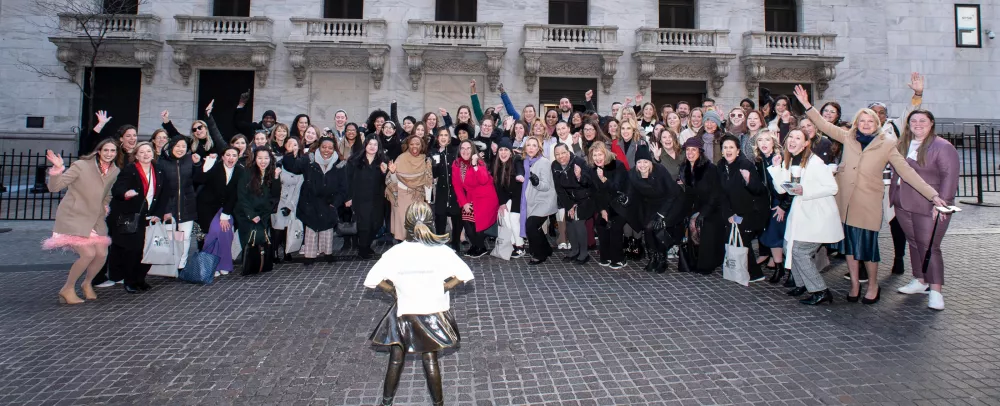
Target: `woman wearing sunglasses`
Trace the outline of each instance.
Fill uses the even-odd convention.
[[[215,121],[211,114],[213,109],[214,101],[213,99],[205,109],[206,120],[195,120],[191,125],[191,134],[187,137],[190,142],[190,151],[194,154],[204,158],[211,154],[222,155],[228,146],[217,126]],[[160,114],[163,122],[162,126],[168,133],[171,139],[177,136],[182,135],[173,124],[169,118],[169,111],[165,110]]]

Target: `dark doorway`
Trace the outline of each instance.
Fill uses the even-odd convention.
[[[541,117],[548,105],[553,108],[558,105],[560,99],[564,97],[568,98],[573,105],[575,111],[585,111],[585,94],[589,89],[594,91],[594,103],[600,108],[598,97],[599,90],[598,87],[598,80],[595,78],[565,78],[543,77],[539,79],[539,106],[538,113]]]
[[[204,109],[214,98],[213,115],[223,136],[227,140],[238,132],[233,124],[233,117],[241,94],[249,90],[252,94],[242,113],[241,120],[248,121],[259,121],[259,117],[253,117],[253,96],[255,71],[219,70],[199,70],[197,117],[201,120],[205,118]],[[180,131],[186,134],[189,128],[178,127]],[[253,134],[244,134],[249,137]]]
[[[324,0],[324,18],[349,19],[363,19],[363,0]]]
[[[250,0],[214,0],[213,15],[216,16],[225,16],[246,17],[250,17]]]
[[[798,15],[797,0],[765,0],[765,30],[775,32],[798,32]]]
[[[123,68],[97,67],[95,78],[94,107],[91,113],[89,107],[89,98],[85,96],[91,92],[89,81],[90,68],[86,69],[83,77],[84,85],[84,95],[81,110],[81,138],[79,148],[79,153],[89,153],[102,138],[112,137],[120,126],[127,124],[138,126],[142,75],[140,68]],[[106,110],[112,119],[102,131],[98,137],[92,137],[90,133],[93,125],[97,122],[92,114],[101,110]],[[149,133],[153,129],[146,129],[145,133]]]
[[[138,13],[138,0],[103,0],[103,14],[129,14],[134,15]]]
[[[694,0],[659,0],[659,28],[672,28],[695,29],[695,9]]]
[[[692,108],[701,106],[703,99],[707,93],[706,82],[702,81],[653,80],[651,83],[651,89],[650,93],[653,104],[657,107],[657,112],[662,111],[663,104],[670,104],[676,109],[678,102],[683,101],[687,102]]]
[[[477,22],[477,0],[436,0],[436,6],[435,21]]]
[[[574,25],[588,25],[588,0],[549,0],[549,24]]]
[[[779,96],[784,95],[788,97],[791,103],[790,106],[794,115],[804,115],[805,109],[797,100],[794,96],[794,86],[799,83],[763,83],[759,83],[758,91],[758,95],[762,95],[765,90],[769,92],[772,99],[777,99]],[[812,85],[807,83],[802,83],[802,85],[809,93],[810,98],[813,99],[814,97]]]

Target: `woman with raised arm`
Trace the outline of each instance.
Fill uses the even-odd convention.
[[[927,184],[909,164],[897,148],[897,139],[884,136],[877,114],[868,108],[862,109],[856,114],[848,131],[825,121],[810,102],[808,93],[800,84],[795,87],[795,96],[806,109],[807,115],[820,131],[844,145],[842,162],[836,178],[839,189],[837,203],[844,228],[845,237],[839,250],[846,255],[851,279],[851,289],[847,297],[848,302],[856,302],[861,295],[864,304],[875,304],[880,298],[880,290],[877,281],[879,256],[878,235],[882,220],[882,201],[885,191],[882,174],[886,164],[891,163],[897,174],[925,199],[937,206],[948,206],[946,202],[933,187]],[[871,282],[865,294],[861,294],[858,273],[859,261],[864,261]],[[922,98],[923,80],[917,73],[912,73],[910,87],[914,92],[914,99]]]
[[[424,370],[433,405],[444,406],[441,374],[437,356],[440,351],[457,346],[460,341],[458,326],[450,309],[450,290],[474,278],[469,266],[446,246],[448,236],[431,233],[432,210],[426,203],[416,202],[407,209],[405,223],[407,234],[405,241],[389,249],[373,267],[364,280],[365,288],[380,289],[394,296],[394,304],[383,317],[368,339],[375,345],[389,347],[390,355],[383,388],[382,405],[392,405],[401,376],[407,353],[421,354]]]
[[[651,156],[654,162],[658,163],[666,169],[670,175],[671,179],[677,179],[680,170],[680,166],[684,159],[682,147],[679,142],[677,133],[669,129],[664,129],[656,140],[649,145]]]
[[[920,198],[917,188],[901,178],[898,170],[893,173],[889,193],[899,224],[906,236],[909,244],[911,265],[914,278],[909,284],[898,289],[899,293],[910,294],[928,293],[928,307],[935,310],[944,310],[944,303],[942,292],[944,267],[941,247],[941,243],[950,222],[950,215],[936,212],[931,204]],[[906,154],[906,162],[924,179],[943,193],[940,198],[949,205],[953,204],[958,185],[960,169],[959,157],[955,148],[946,140],[935,135],[935,122],[933,114],[925,110],[915,110],[908,115],[898,146],[899,154]],[[931,250],[929,263],[925,263],[927,251]]]
[[[192,123],[189,144],[191,152],[203,158],[211,154],[221,154],[228,145],[220,132],[212,115],[214,100],[212,100],[205,109],[206,116],[206,120],[196,120]],[[172,123],[169,117],[169,111],[165,110],[161,114],[162,126],[172,138],[182,135]]]
[[[58,207],[52,237],[43,241],[42,248],[48,250],[61,248],[74,250],[79,256],[70,268],[69,275],[58,295],[60,304],[79,304],[85,302],[76,294],[75,285],[80,276],[87,273],[81,286],[86,300],[97,300],[91,282],[106,262],[109,243],[106,219],[111,199],[110,191],[118,176],[120,169],[113,164],[117,156],[117,147],[113,139],[108,138],[99,142],[94,152],[75,161],[67,171],[63,159],[50,150],[46,154],[46,158],[53,166],[49,171],[48,189],[52,194],[68,188]]]
[[[122,169],[117,180],[112,188],[112,198],[110,209],[111,226],[116,229],[112,233],[112,244],[109,250],[111,273],[124,276],[124,290],[132,294],[152,289],[145,279],[151,265],[142,264],[145,231],[150,219],[158,220],[163,214],[163,198],[162,193],[163,173],[155,168],[153,161],[153,144],[144,141],[133,148],[132,164]]]

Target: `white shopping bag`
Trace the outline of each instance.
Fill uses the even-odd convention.
[[[183,223],[178,224],[176,230],[170,233],[172,241],[174,252],[177,256],[176,260],[170,264],[164,264],[152,265],[148,275],[152,275],[176,278],[178,274],[178,269],[185,268],[190,250],[194,221],[188,221]]]
[[[150,221],[145,231],[145,236],[143,256],[141,261],[143,264],[160,265],[167,265],[176,264],[179,259],[179,247],[173,240],[173,235],[176,225],[171,219],[165,222],[155,221]]]
[[[286,242],[285,253],[291,253],[298,252],[301,248],[304,238],[304,224],[298,219],[294,217],[288,225],[286,233]]]
[[[231,256],[235,261],[239,256],[242,251],[242,247],[240,243],[239,232],[237,229],[234,233],[233,242],[231,246]]]
[[[496,257],[509,261],[514,249],[513,243],[514,233],[512,227],[504,220],[508,217],[505,215],[500,215],[498,218],[498,228],[496,240],[496,243],[490,255]]]
[[[743,241],[738,229],[738,225],[732,224],[728,243],[725,247],[725,260],[723,266],[723,275],[726,280],[730,280],[738,283],[744,286],[748,286],[750,278],[748,271],[748,250],[744,245]]]

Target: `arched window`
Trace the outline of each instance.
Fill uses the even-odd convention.
[[[797,0],[765,0],[765,30],[779,32],[798,32],[798,13]]]
[[[695,7],[694,0],[659,0],[659,28],[676,28],[695,29]]]

